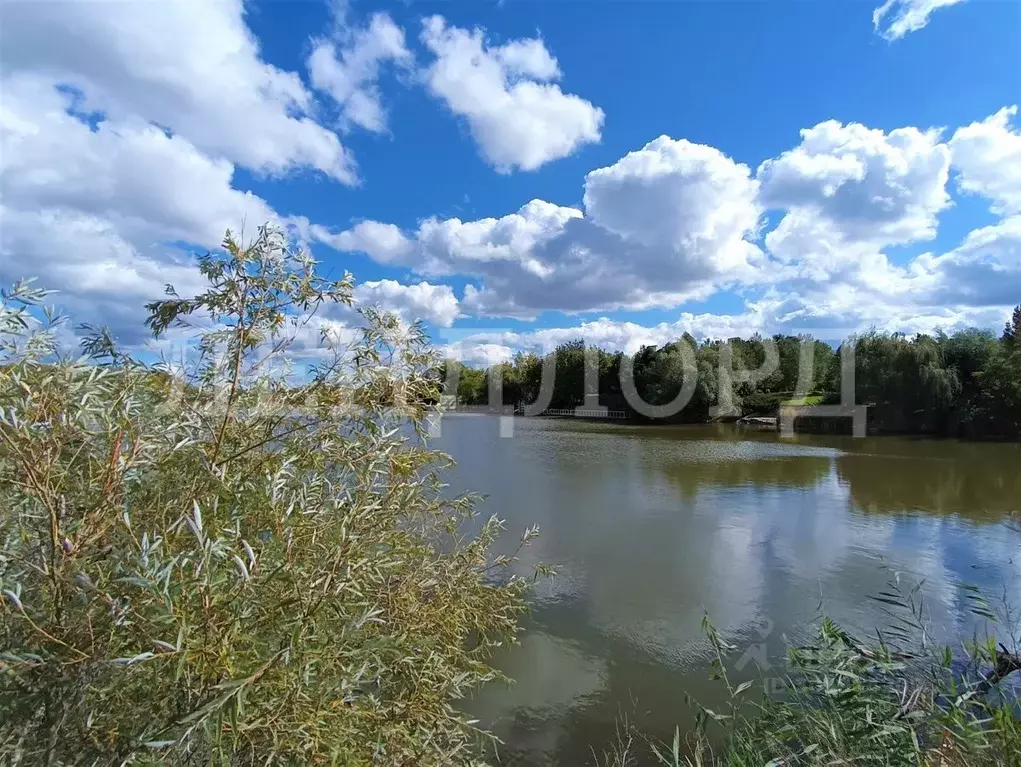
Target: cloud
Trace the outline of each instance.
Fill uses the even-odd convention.
[[[1018,135],[1010,130],[1008,109],[956,132],[950,142],[941,141],[939,131],[906,127],[886,132],[853,123],[824,122],[803,131],[799,145],[761,164],[755,175],[713,147],[662,137],[585,177],[580,209],[535,199],[509,215],[473,220],[427,218],[411,230],[367,220],[341,233],[318,230],[319,239],[343,250],[359,250],[384,263],[407,267],[423,275],[471,277],[459,307],[467,314],[532,318],[549,309],[572,313],[673,306],[734,286],[746,295],[746,312],[714,320],[712,315],[700,316],[703,333],[808,332],[830,340],[870,327],[903,332],[999,325],[1019,283],[1017,221],[1012,217],[971,233],[955,248],[895,263],[887,255],[888,248],[934,238],[940,214],[952,204],[947,185],[951,162],[957,167],[959,187],[992,197],[996,211],[1016,205],[1012,173],[993,170],[1012,167]],[[667,323],[652,328],[603,320],[584,329],[617,349],[664,341],[698,325]],[[756,246],[765,211],[779,211],[780,221]],[[581,326],[529,338],[563,340]],[[524,337],[485,340],[516,349]]]
[[[686,298],[704,296],[722,283],[758,280],[764,254],[747,239],[757,228],[760,210],[756,198],[757,185],[746,166],[736,163],[712,147],[661,137],[610,166],[587,174],[584,187],[585,211],[536,199],[505,216],[471,221],[431,218],[422,221],[414,232],[406,234],[391,224],[366,221],[338,234],[313,226],[310,235],[339,249],[361,251],[384,263],[405,265],[424,275],[467,275],[481,280],[482,287],[467,286],[463,303],[465,311],[493,315],[529,317],[550,309],[572,312],[675,305]]]
[[[799,328],[830,339],[871,327],[911,333],[976,325],[987,328],[1000,324],[1020,285],[1018,222],[1009,219],[970,232],[959,246],[942,254],[924,253],[899,266],[886,256],[887,247],[934,238],[940,213],[952,204],[945,188],[951,163],[958,169],[958,187],[992,198],[994,211],[1006,212],[1021,199],[1013,182],[1012,164],[1021,164],[1021,152],[1014,145],[1020,138],[1008,128],[1009,108],[981,122],[959,129],[948,143],[941,143],[937,131],[902,128],[885,133],[855,124],[844,126],[832,121],[804,131],[802,145],[762,164],[758,173],[764,206],[786,210],[778,226],[764,237],[767,250],[785,266],[774,273],[775,285],[760,307],[778,329]]]
[[[613,165],[590,172],[585,178],[584,201],[587,214],[595,225],[628,241],[643,245],[653,251],[671,251],[689,261],[711,262],[717,271],[740,271],[759,254],[744,238],[757,227],[760,212],[757,201],[757,183],[750,178],[747,166],[734,162],[716,148],[661,136],[641,149],[630,153]]]
[[[414,247],[397,226],[368,220],[360,222],[351,229],[338,233],[333,233],[323,225],[313,224],[309,227],[308,236],[341,251],[350,252],[364,252],[377,262],[385,264],[402,263],[413,253]]]
[[[982,195],[993,201],[993,211],[1004,215],[1021,212],[1021,131],[1012,128],[1010,121],[1017,116],[1017,106],[1010,106],[1001,109],[984,120],[957,129],[949,142],[953,165],[958,172],[957,183],[962,191]]]
[[[389,62],[405,67],[410,66],[413,56],[406,47],[404,33],[386,13],[375,13],[365,28],[353,30],[343,25],[343,20],[339,20],[341,32],[338,41],[322,38],[316,40],[307,62],[312,83],[316,88],[329,94],[339,107],[344,122],[375,132],[386,131],[386,113],[381,103],[378,82],[381,66]]]
[[[287,349],[287,355],[279,361],[288,362],[294,359],[305,361],[314,361],[320,358],[329,358],[339,354],[342,358],[362,339],[362,329],[352,326],[344,320],[320,315],[300,318],[296,325],[292,325],[281,332],[291,339]]]
[[[425,262],[418,261],[418,268],[437,273],[454,273],[483,274],[488,266],[502,263],[521,264],[524,269],[542,276],[549,273],[548,267],[529,255],[562,234],[569,222],[582,219],[582,213],[576,209],[556,205],[537,199],[529,202],[517,212],[498,218],[489,218],[465,222],[456,218],[446,219],[428,218],[419,227],[415,237],[421,249],[417,256],[425,256]]]
[[[438,332],[436,341],[446,355],[475,366],[485,366],[510,359],[518,350],[547,354],[560,344],[579,339],[610,352],[636,353],[643,345],[664,346],[688,333],[697,339],[723,340],[735,337],[747,338],[757,333],[809,334],[817,338],[833,342],[870,328],[891,332],[933,332],[940,328],[948,332],[969,327],[1000,327],[1011,311],[1005,307],[957,307],[907,305],[890,301],[881,295],[818,285],[804,293],[789,293],[769,288],[762,297],[747,302],[744,311],[734,314],[695,313],[683,312],[673,321],[647,325],[601,317],[596,320],[572,325],[523,331],[494,328],[467,331],[456,328]]]
[[[356,286],[354,293],[356,302],[361,305],[373,305],[399,314],[408,321],[423,319],[439,327],[450,327],[460,314],[459,304],[452,289],[446,285],[434,285],[424,281],[417,284],[407,285],[389,279],[385,280],[364,282]]]
[[[433,285],[423,282],[416,285],[405,285],[392,280],[362,282],[356,285],[353,292],[354,303],[350,306],[341,304],[324,304],[315,314],[292,317],[281,331],[282,336],[292,338],[281,357],[303,360],[331,357],[338,353],[350,361],[356,345],[363,340],[363,333],[369,326],[357,310],[372,307],[397,314],[403,322],[401,331],[406,331],[411,322],[425,320],[441,328],[449,327],[458,316],[458,303],[450,286]]]
[[[84,92],[81,111],[102,113],[111,120],[139,119],[154,122],[186,138],[201,152],[217,155],[259,172],[276,175],[308,167],[348,184],[356,182],[355,162],[334,133],[315,122],[316,102],[297,74],[279,69],[261,60],[257,41],[245,24],[242,0],[186,0],[166,3],[94,2],[15,2],[4,7],[4,42],[0,63],[4,72],[30,71]]]
[[[697,339],[723,339],[739,336],[747,337],[762,329],[762,316],[756,312],[747,312],[739,315],[695,314],[684,312],[675,321],[646,326],[633,322],[613,320],[605,317],[575,325],[523,331],[503,330],[496,328],[473,331],[453,330],[439,332],[439,339],[448,341],[445,348],[458,350],[467,355],[467,359],[481,358],[487,355],[471,354],[471,350],[486,348],[488,357],[496,355],[498,350],[508,357],[515,351],[530,351],[541,354],[549,353],[561,344],[579,339],[610,352],[621,351],[632,355],[644,345],[661,346],[689,333]]]
[[[867,242],[847,241],[842,232],[827,220],[810,212],[798,211],[784,215],[778,226],[765,236],[766,249],[783,264],[771,273],[774,282],[793,280],[826,281],[836,279],[858,283],[876,284],[889,282],[892,277],[891,266],[886,256],[877,245]]]
[[[123,4],[68,6],[66,19],[55,15],[54,4],[43,4],[28,14],[20,4],[5,16],[5,38],[16,31],[24,39],[4,47],[0,139],[4,202],[0,210],[0,277],[4,282],[34,274],[45,287],[60,290],[58,301],[77,320],[109,325],[128,346],[143,342],[144,303],[161,297],[168,281],[186,296],[204,289],[191,249],[216,249],[226,229],[254,228],[265,222],[313,228],[303,219],[283,219],[260,197],[233,187],[235,161],[270,172],[310,164],[348,182],[353,179],[334,161],[347,155],[308,154],[307,136],[318,135],[339,149],[335,135],[297,114],[314,106],[296,75],[281,72],[259,61],[256,44],[243,23],[240,3],[181,3],[137,13]],[[405,57],[401,34],[385,16],[374,16],[366,28],[346,39],[338,71],[329,72],[333,89],[341,88],[340,75],[349,77],[356,91],[372,96],[378,62]],[[386,280],[358,285],[356,299],[396,311],[409,320],[423,318],[444,327],[455,321],[459,305],[449,286],[401,284]],[[345,328],[353,317],[326,319],[304,329],[297,351],[317,346],[321,324]],[[343,101],[354,123],[369,122],[356,97]],[[27,39],[46,43],[29,48]]]
[[[946,188],[950,161],[950,149],[939,141],[939,131],[907,127],[885,132],[856,123],[844,124],[831,120],[801,131],[801,145],[761,164],[755,176],[761,184],[761,201],[766,208],[787,210],[787,215],[765,240],[770,250],[783,257],[785,240],[796,235],[797,228],[807,222],[816,222],[841,243],[866,243],[878,247],[933,238],[937,230],[937,215],[951,204]]]
[[[439,353],[445,359],[455,360],[471,367],[487,368],[493,365],[508,362],[512,359],[515,350],[510,347],[502,344],[486,343],[480,340],[469,339],[462,341],[453,342],[439,346]]]
[[[0,279],[6,282],[34,274],[42,285],[60,291],[58,301],[77,320],[109,325],[125,344],[135,346],[144,340],[144,303],[162,297],[165,283],[172,283],[184,295],[196,293],[205,287],[190,248],[216,249],[228,227],[236,231],[246,223],[253,229],[265,222],[321,229],[302,220],[282,219],[261,197],[234,188],[234,162],[197,146],[186,135],[154,125],[148,118],[129,112],[99,115],[91,114],[94,92],[69,87],[43,65],[24,70],[4,69],[0,110],[0,166],[3,180],[3,202],[0,213]],[[423,319],[447,327],[459,316],[459,305],[450,286],[428,284],[403,285],[390,279],[357,285],[355,300],[395,311],[408,320]],[[388,243],[383,229],[366,224],[356,228],[362,239],[399,251],[399,239]],[[304,343],[311,348],[318,339],[319,327],[304,330]],[[347,328],[352,317],[323,320]],[[377,17],[364,33],[368,36],[382,24]]]
[[[756,318],[758,328],[762,333],[808,334],[825,341],[838,341],[850,335],[874,328],[881,331],[913,334],[918,332],[931,333],[938,329],[949,332],[969,327],[1000,327],[1011,311],[1005,306],[940,305],[925,295],[913,296],[905,288],[899,291],[879,290],[838,281],[788,284],[768,289],[760,298],[747,302],[747,311]],[[902,285],[911,285],[901,273]]]
[[[194,263],[182,254],[175,256],[161,252],[142,255],[119,234],[115,226],[105,219],[73,211],[59,210],[25,211],[0,205],[0,283],[9,284],[21,277],[37,277],[39,286],[60,291],[53,299],[69,314],[73,322],[86,322],[109,326],[123,344],[138,345],[146,336],[143,303],[163,297],[163,284],[172,283],[184,294],[197,292],[205,285]]]
[[[990,226],[982,227],[969,233],[958,247],[939,257],[924,253],[911,263],[912,284],[910,294],[915,302],[939,306],[1001,307],[1016,304],[1021,294],[1021,215],[1015,215]]]
[[[257,196],[232,188],[233,164],[204,154],[180,134],[169,136],[158,128],[138,119],[102,121],[94,128],[67,112],[76,100],[46,80],[32,75],[16,75],[3,79],[3,139],[4,203],[23,209],[71,209],[113,221],[137,244],[175,240],[207,245],[219,244],[226,226],[237,226],[247,218],[253,225],[276,217],[268,205]]]
[[[209,248],[218,246],[226,229],[281,220],[263,199],[232,187],[234,167],[228,160],[209,157],[180,135],[170,135],[140,119],[106,120],[93,127],[68,112],[76,98],[45,78],[32,74],[16,74],[3,77],[0,110],[0,166],[3,180],[0,219],[0,274],[5,282],[34,274],[45,287],[62,291],[61,302],[75,310],[76,320],[102,321],[130,336],[141,330],[142,303],[161,297],[164,283],[173,282],[183,291],[197,290],[202,283],[190,255],[165,243],[185,242]]]
[[[467,30],[447,26],[443,17],[433,16],[423,21],[422,41],[435,58],[423,74],[427,89],[456,115],[465,119],[484,159],[502,173],[516,169],[534,170],[549,162],[570,155],[583,145],[600,141],[604,115],[603,111],[579,96],[564,93],[554,81],[562,76],[558,64],[540,39],[515,40],[501,46],[488,45],[481,29]]]
[[[884,38],[891,41],[899,39],[912,32],[918,31],[926,26],[932,13],[941,8],[957,4],[964,0],[888,0],[874,10],[872,19],[875,32]]]

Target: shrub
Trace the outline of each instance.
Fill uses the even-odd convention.
[[[896,576],[887,590],[872,598],[886,605],[892,624],[870,641],[854,637],[823,616],[815,638],[804,645],[791,648],[781,677],[782,689],[759,700],[749,699],[753,682],[731,683],[725,660],[736,648],[726,642],[706,618],[702,625],[715,656],[712,677],[723,682],[729,695],[726,710],[714,711],[698,706],[696,724],[686,751],[678,732],[671,747],[651,745],[658,762],[669,767],[787,767],[817,765],[899,765],[917,767],[1018,767],[1021,763],[1021,702],[1007,684],[1007,677],[1021,667],[1021,656],[991,639],[966,643],[963,656],[945,648],[934,650],[927,639],[923,604],[918,597],[919,586],[905,592]],[[995,622],[997,617],[986,600],[971,587],[965,587],[967,601],[975,615]],[[1005,616],[1011,625],[999,627],[1014,636],[1010,610]],[[608,763],[622,767],[629,763],[617,760]]]
[[[228,233],[221,255],[208,255],[199,262],[209,288],[197,297],[169,296],[148,306],[150,329],[161,339],[190,323],[200,331],[192,365],[147,366],[122,353],[103,330],[86,340],[87,359],[56,355],[52,315],[37,326],[45,293],[22,283],[6,294],[0,311],[0,648],[0,762],[39,764],[180,763],[304,763],[421,765],[471,762],[480,733],[453,705],[460,696],[499,675],[486,661],[495,646],[514,639],[528,580],[499,574],[486,551],[501,525],[491,518],[474,537],[462,533],[474,499],[444,497],[436,472],[447,461],[421,441],[427,402],[436,400],[435,361],[421,328],[369,309],[350,344],[327,344],[332,350],[300,378],[274,364],[302,339],[317,308],[351,303],[351,280],[325,281],[308,255],[292,251],[281,233],[266,228],[246,247]]]
[[[1006,602],[997,612],[975,587],[963,585],[964,601],[987,626],[1013,638],[1014,651],[988,636],[963,643],[963,652],[931,646],[926,627],[928,622],[919,584],[906,591],[895,573],[886,590],[871,598],[883,604],[890,623],[871,640],[857,638],[822,616],[815,636],[803,645],[790,647],[785,665],[771,671],[758,689],[754,679],[735,684],[728,671],[728,660],[739,648],[728,643],[705,616],[702,627],[713,657],[710,677],[723,685],[727,696],[723,707],[713,711],[684,695],[696,713],[693,727],[684,738],[678,727],[671,743],[657,743],[624,720],[618,723],[615,742],[594,760],[603,767],[634,767],[645,763],[674,767],[818,767],[837,765],[884,765],[891,767],[1021,767],[1021,700],[1009,677],[1021,669],[1021,655],[1017,651],[1017,616]]]

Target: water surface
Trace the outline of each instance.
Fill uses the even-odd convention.
[[[448,414],[433,445],[454,455],[459,465],[447,476],[452,488],[487,494],[481,510],[506,519],[508,549],[525,526],[539,524],[543,535],[524,553],[523,568],[538,560],[556,566],[558,576],[537,588],[522,644],[497,659],[516,685],[486,688],[468,707],[507,743],[501,754],[505,764],[582,765],[609,742],[622,715],[651,735],[664,738],[692,720],[683,696],[691,694],[710,707],[722,699],[717,683],[708,681],[709,652],[699,627],[704,611],[738,650],[729,661],[738,678],[759,678],[756,664],[767,666],[783,654],[786,640],[806,635],[822,610],[849,629],[866,632],[885,620],[881,603],[871,600],[899,572],[907,585],[921,581],[933,634],[949,642],[976,629],[960,583],[979,585],[996,598],[1005,593],[1021,607],[1021,535],[1008,516],[1021,507],[1021,445],[880,438],[797,436],[791,439],[735,427],[635,427],[570,420],[514,418],[512,438],[501,438],[497,417]]]

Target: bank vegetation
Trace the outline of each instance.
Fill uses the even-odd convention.
[[[1001,334],[981,329],[910,336],[872,331],[853,336],[836,347],[807,336],[778,335],[768,338],[698,340],[689,334],[660,347],[645,346],[632,356],[586,346],[582,339],[562,344],[545,357],[519,352],[512,361],[483,369],[449,363],[458,403],[469,405],[489,404],[491,380],[500,380],[504,406],[539,402],[544,365],[555,372],[548,409],[570,409],[594,402],[584,374],[586,353],[594,362],[590,379],[598,382],[598,404],[613,410],[628,410],[636,420],[675,423],[704,423],[721,416],[754,415],[776,416],[780,404],[837,404],[841,402],[843,344],[853,346],[854,403],[869,406],[869,430],[874,433],[922,434],[966,438],[1021,439],[1021,309],[1019,305]],[[696,383],[684,407],[648,417],[628,398],[622,385],[622,367],[634,383],[632,396],[660,409],[674,401],[685,385],[686,377],[695,376]],[[723,388],[733,394],[721,399]],[[776,351],[771,359],[766,345]]]
[[[436,395],[435,361],[422,330],[366,310],[362,330],[342,354],[321,360],[297,382],[266,363],[285,350],[303,319],[322,306],[351,304],[351,280],[328,281],[277,232],[266,230],[245,247],[228,235],[222,255],[201,260],[209,288],[197,297],[169,296],[148,306],[148,328],[160,339],[189,323],[204,328],[186,370],[147,366],[126,356],[102,330],[86,338],[86,357],[60,358],[44,293],[24,283],[5,293],[0,311],[0,724],[0,763],[13,765],[230,764],[450,765],[473,762],[483,733],[455,707],[456,700],[501,675],[487,662],[494,648],[515,639],[528,581],[508,574],[509,558],[494,560],[486,551],[501,527],[499,520],[480,521],[468,537],[463,522],[474,514],[473,498],[444,495],[437,473],[448,461],[413,438]]]

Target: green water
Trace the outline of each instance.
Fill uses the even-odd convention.
[[[727,639],[740,647],[730,664],[737,678],[760,678],[756,663],[768,665],[784,652],[785,640],[805,635],[822,608],[845,627],[865,631],[884,620],[880,603],[867,599],[901,571],[906,582],[922,580],[934,635],[948,640],[974,629],[959,583],[976,584],[1021,603],[1021,534],[1007,517],[1021,506],[1021,445],[875,438],[861,439],[800,435],[792,439],[736,427],[631,427],[569,420],[513,419],[513,437],[501,438],[497,417],[449,414],[434,445],[454,455],[459,465],[448,477],[452,487],[488,494],[481,510],[507,520],[507,548],[526,525],[539,524],[543,535],[523,555],[523,572],[536,560],[555,565],[558,575],[537,589],[521,645],[496,659],[517,685],[487,688],[467,707],[508,744],[500,751],[505,764],[584,765],[613,738],[615,724],[622,715],[653,737],[669,737],[675,726],[690,727],[691,711],[683,704],[686,692],[709,706],[720,701],[719,687],[708,679],[708,652],[699,630],[704,608]]]

